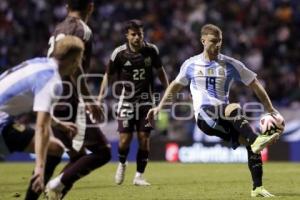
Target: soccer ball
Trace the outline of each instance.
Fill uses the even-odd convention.
[[[262,116],[259,123],[262,136],[263,135],[273,135],[274,133],[278,133],[282,134],[285,126],[284,118],[278,113],[274,113],[276,112],[272,113],[268,113]]]

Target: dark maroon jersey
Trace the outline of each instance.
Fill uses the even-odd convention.
[[[71,35],[79,37],[85,44],[85,48],[83,61],[82,66],[84,72],[87,72],[89,67],[92,48],[92,32],[88,25],[80,19],[72,16],[67,16],[63,21],[56,26],[54,31],[49,41],[50,46],[48,52],[48,56],[51,56],[55,46],[55,42],[67,35]],[[63,77],[63,81],[69,82],[71,84],[63,84],[63,96],[67,98],[60,98],[60,103],[66,102],[72,105],[71,107],[67,106],[60,105],[55,107],[55,113],[54,113],[56,117],[62,117],[64,118],[71,115],[70,121],[76,122],[75,121],[77,110],[77,106],[79,102],[77,91],[77,87],[71,81],[70,77]]]
[[[90,64],[90,60],[92,49],[92,32],[88,25],[80,19],[75,17],[67,16],[64,21],[63,21],[57,25],[49,41],[50,48],[49,48],[48,52],[48,56],[50,56],[54,48],[55,42],[66,35],[71,35],[79,37],[84,42],[85,46],[84,56],[82,66],[85,72],[87,72]]]
[[[134,102],[141,101],[152,101],[151,99],[153,87],[153,68],[158,69],[162,67],[162,64],[157,47],[155,45],[145,42],[144,46],[137,52],[131,51],[127,43],[118,47],[113,51],[107,71],[108,74],[111,75],[116,74],[118,79],[116,80],[121,82],[117,85],[121,85],[121,89],[120,94],[122,99],[126,101]]]

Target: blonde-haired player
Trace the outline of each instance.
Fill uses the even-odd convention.
[[[269,197],[273,196],[262,185],[262,176],[263,172],[262,165],[262,161],[260,151],[279,137],[279,132],[270,136],[264,135],[257,136],[251,128],[249,123],[243,114],[243,110],[239,104],[229,102],[229,92],[231,84],[235,81],[242,82],[253,90],[262,103],[265,108],[268,112],[276,112],[266,92],[257,79],[255,73],[250,70],[241,62],[233,58],[220,53],[222,41],[222,32],[220,28],[211,24],[206,24],[201,30],[201,42],[204,48],[202,53],[186,60],[181,67],[179,74],[167,89],[159,105],[148,112],[147,117],[151,123],[154,116],[156,116],[167,100],[169,95],[177,93],[183,86],[189,85],[193,99],[193,103],[196,121],[198,126],[205,134],[217,136],[231,143],[233,149],[237,148],[241,143],[245,144],[248,154],[248,164],[251,174],[253,182],[253,189],[250,196],[256,197],[258,196]]]
[[[27,151],[36,153],[36,157],[34,173],[32,179],[32,187],[34,191],[42,191],[44,187],[44,183],[45,163],[47,151],[51,155],[60,155],[63,151],[63,147],[61,143],[51,135],[51,113],[52,107],[57,99],[62,93],[62,84],[61,77],[73,73],[76,68],[81,64],[84,47],[83,43],[79,38],[72,36],[67,36],[58,42],[52,58],[36,58],[25,61],[1,74],[0,79],[0,145],[1,143],[0,153],[5,155],[17,151]],[[36,112],[36,119],[35,130],[27,126],[17,123],[14,118],[19,115],[32,112]],[[58,121],[58,125],[67,129],[72,136],[76,131],[76,126],[70,123],[66,123]]]

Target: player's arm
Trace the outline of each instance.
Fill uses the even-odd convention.
[[[116,53],[117,49],[112,53],[112,54],[108,65],[106,71],[106,73],[104,74],[100,88],[99,94],[97,99],[100,103],[103,101],[105,93],[105,90],[109,88],[109,86],[113,83],[116,78],[118,62],[118,53]]]
[[[108,87],[108,80],[106,79],[108,79],[107,75],[108,77],[107,73],[105,73],[102,80],[99,93],[97,100],[101,103],[103,101],[105,93],[105,91]]]
[[[276,111],[273,106],[269,97],[267,93],[259,81],[258,81],[256,77],[250,84],[249,86],[254,92],[264,106],[267,111],[271,113],[272,112]]]
[[[79,83],[80,89],[79,87],[81,94],[85,96],[84,101],[87,102],[92,102],[92,99],[88,97],[91,97],[91,94],[88,88],[86,80],[84,76],[83,77],[84,73],[83,69],[80,65],[79,69],[78,67],[74,74],[72,74],[71,79],[72,77],[72,81],[75,85],[79,85],[76,83]],[[89,98],[86,98],[87,97]]]
[[[85,104],[87,109],[92,115],[95,121],[101,122],[103,118],[103,112],[101,108],[97,102],[93,99],[90,91],[89,91],[85,77],[83,77],[84,73],[84,72],[81,66],[76,71],[71,77],[72,78],[72,82],[76,84],[75,85],[79,86],[80,92],[84,97],[83,100]]]
[[[161,57],[159,55],[159,51],[157,47],[153,44],[152,43],[153,51],[153,65],[156,70],[157,70],[158,76],[159,79],[161,83],[164,87],[165,88],[167,88],[169,85],[169,81],[165,71],[163,67]]]
[[[100,88],[99,94],[97,100],[101,103],[105,97],[105,92],[112,84],[116,79],[116,74],[112,73],[108,73],[106,72],[103,77]]]
[[[157,116],[159,112],[168,101],[170,101],[170,99],[174,99],[172,97],[180,91],[184,86],[184,85],[179,82],[176,81],[172,81],[171,83],[167,88],[164,94],[162,99],[157,107],[150,109],[147,115],[146,119],[151,123],[152,123],[155,117],[156,116]]]
[[[44,186],[44,173],[46,158],[50,135],[50,126],[51,118],[49,113],[45,112],[40,112],[40,110],[37,114],[35,133],[35,144],[36,162],[35,167],[34,174],[32,178],[34,181],[32,186],[34,191],[42,191]]]
[[[157,107],[150,109],[147,115],[146,119],[151,123],[153,123],[153,120],[154,118],[159,112],[169,99],[173,99],[171,98],[176,94],[185,86],[187,86],[190,80],[190,79],[187,72],[188,71],[189,63],[187,60],[186,62],[184,62],[180,69],[180,71],[175,80],[171,82],[171,83],[167,88],[162,99]]]
[[[54,116],[52,116],[52,118],[51,123],[52,127],[56,128],[69,135],[69,137],[73,138],[77,133],[77,126],[76,124],[72,122],[62,121],[57,118]]]
[[[158,77],[160,81],[164,87],[165,88],[167,88],[169,85],[169,81],[165,71],[163,67],[162,67],[157,70],[158,74]]]

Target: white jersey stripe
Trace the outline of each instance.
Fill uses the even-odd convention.
[[[60,96],[62,92],[62,85],[61,78],[58,72],[58,68],[57,64],[55,60],[51,58],[39,58],[35,59],[29,60],[20,65],[9,70],[2,75],[0,81],[0,111],[6,112],[10,115],[18,115],[26,112],[35,111],[42,111],[50,113],[52,104],[57,100],[57,96]]]

